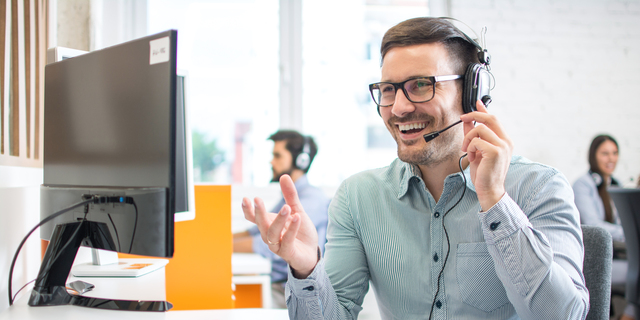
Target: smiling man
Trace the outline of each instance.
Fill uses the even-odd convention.
[[[466,114],[463,109],[468,69],[479,63],[477,46],[445,18],[417,18],[402,22],[386,32],[381,45],[382,62],[381,81],[370,85],[371,93],[382,119],[397,144],[398,158],[387,167],[362,172],[345,180],[336,193],[329,210],[326,251],[323,259],[317,246],[317,236],[288,175],[279,180],[287,204],[277,213],[267,213],[260,198],[243,200],[244,217],[257,224],[263,241],[290,265],[286,291],[290,319],[356,319],[372,282],[382,319],[584,319],[588,310],[588,294],[582,273],[583,249],[578,213],[573,202],[572,190],[565,177],[555,169],[512,155],[513,144],[496,117],[490,114],[479,99]],[[435,131],[441,132],[436,139],[428,139],[424,136]],[[443,131],[458,120],[465,124]]]

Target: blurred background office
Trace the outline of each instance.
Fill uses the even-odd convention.
[[[175,27],[179,32],[179,69],[187,71],[189,78],[189,101],[194,139],[194,156],[197,181],[250,186],[267,186],[272,170],[263,159],[270,157],[271,147],[263,138],[280,128],[296,129],[314,136],[323,149],[308,177],[316,185],[335,187],[345,178],[361,170],[387,165],[396,155],[395,145],[376,112],[366,86],[379,79],[379,43],[384,32],[397,22],[416,16],[450,16],[463,21],[462,30],[472,35],[487,27],[485,44],[493,58],[492,69],[496,82],[490,111],[499,117],[514,141],[516,153],[560,169],[572,182],[589,169],[584,157],[590,145],[583,139],[605,131],[616,137],[622,150],[616,173],[622,185],[635,185],[640,170],[635,159],[640,158],[640,144],[636,143],[640,118],[640,103],[634,94],[640,87],[640,1],[602,0],[527,1],[423,0],[227,0],[143,0],[115,1],[57,0],[58,46],[77,46],[78,36],[65,40],[62,35],[66,24],[76,32],[83,27],[72,23],[79,19],[87,30],[85,50],[93,50]]]
[[[492,70],[496,80],[490,112],[498,116],[515,144],[515,153],[560,169],[571,183],[590,169],[585,159],[590,144],[584,139],[606,131],[616,138],[621,150],[615,175],[622,186],[635,186],[638,178],[640,103],[636,97],[640,86],[640,0],[572,0],[550,1],[474,0],[112,0],[48,0],[47,5],[49,34],[48,47],[59,46],[89,51],[98,49],[171,28],[178,29],[178,68],[188,75],[187,102],[191,112],[196,178],[199,182],[233,185],[234,208],[241,215],[238,197],[245,195],[265,195],[275,203],[279,196],[277,188],[268,185],[272,171],[268,162],[272,145],[263,138],[281,128],[297,130],[313,136],[324,151],[315,159],[309,181],[331,192],[346,177],[365,169],[387,165],[396,155],[395,145],[376,112],[367,90],[367,84],[379,80],[379,45],[383,32],[400,21],[417,16],[450,16],[465,22],[469,27],[460,26],[468,34],[479,33],[482,27],[487,26],[485,45],[493,57]],[[5,206],[0,215],[5,223],[0,233],[12,239],[22,237],[37,220],[37,205],[32,201],[42,180],[42,167],[25,168],[8,165],[0,161],[0,198]],[[38,243],[26,255],[39,262]],[[1,250],[11,251],[15,246],[2,245]],[[237,230],[247,226],[233,225]]]

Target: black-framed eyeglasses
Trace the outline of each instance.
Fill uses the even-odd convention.
[[[384,82],[373,83],[368,86],[374,101],[379,107],[387,107],[394,104],[397,90],[401,88],[405,95],[410,102],[417,103],[426,102],[434,98],[435,86],[437,82],[447,81],[459,79],[463,77],[463,75],[444,75],[442,76],[438,76],[418,77],[406,80],[398,83]]]

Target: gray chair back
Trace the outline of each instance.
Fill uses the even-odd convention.
[[[640,256],[639,230],[640,222],[640,189],[610,188],[609,193],[614,203],[619,215],[625,236],[627,259],[628,264],[625,299],[636,306],[636,314],[638,314],[638,306],[640,306],[640,288],[639,284],[640,272],[640,264],[639,266]]]
[[[586,320],[608,320],[610,317],[611,295],[611,271],[613,251],[612,237],[609,232],[600,227],[594,226],[582,225],[584,248],[584,256],[583,273],[585,278],[586,286],[589,291],[590,299],[590,308]]]

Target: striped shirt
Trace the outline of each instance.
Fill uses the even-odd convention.
[[[372,284],[382,319],[428,319],[433,304],[433,319],[584,319],[588,311],[589,298],[582,272],[583,246],[578,212],[574,204],[572,189],[565,177],[555,169],[514,155],[505,181],[506,195],[488,211],[482,212],[467,168],[464,172],[466,185],[460,172],[449,175],[445,180],[443,193],[437,203],[426,188],[418,167],[396,159],[390,166],[357,174],[343,182],[331,203],[325,255],[307,279],[295,279],[289,270],[285,293],[290,319],[356,319],[364,298]],[[438,280],[449,246],[450,250],[438,289]],[[462,200],[454,206],[463,193],[466,187]]]

